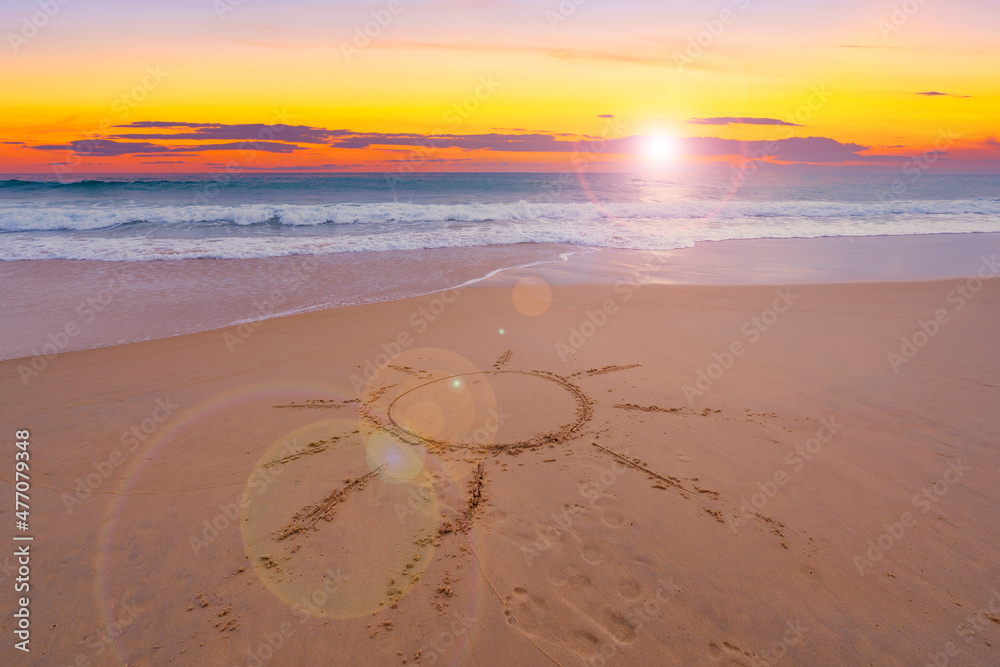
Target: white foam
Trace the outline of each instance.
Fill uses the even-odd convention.
[[[558,243],[607,248],[661,250],[689,247],[700,241],[769,238],[811,238],[827,236],[864,236],[988,232],[1000,232],[1000,220],[983,218],[978,220],[948,218],[939,220],[915,219],[878,224],[861,224],[849,221],[821,222],[806,219],[735,224],[649,220],[509,223],[490,223],[454,228],[396,230],[372,235],[278,236],[167,239],[148,237],[98,238],[63,234],[42,236],[22,233],[5,234],[0,249],[0,260],[56,259],[83,259],[113,261],[132,261],[198,258],[244,258],[310,254],[503,245],[523,243]]]
[[[525,243],[558,243],[622,249],[667,250],[688,247],[699,241],[769,238],[799,238],[987,232],[1000,232],[1000,202],[988,199],[953,201],[913,201],[882,204],[817,202],[812,201],[727,203],[685,200],[676,202],[597,205],[534,203],[463,205],[385,204],[306,206],[102,207],[0,205],[0,228],[10,230],[0,234],[0,261],[50,258],[131,261],[195,258],[245,258],[308,254],[502,245]],[[254,232],[246,227],[270,221],[297,228],[286,233]],[[140,220],[155,224],[142,225],[141,232],[128,228],[94,231]],[[202,228],[192,224],[208,220],[224,221]]]
[[[395,223],[419,223],[558,220],[642,219],[648,218],[728,220],[746,218],[861,218],[876,216],[1000,215],[1000,200],[982,199],[879,202],[829,202],[825,201],[731,202],[687,199],[667,202],[615,203],[551,203],[522,201],[502,204],[423,204],[401,203],[306,205],[162,206],[117,205],[109,206],[73,206],[30,203],[0,203],[0,231],[96,230],[134,222],[173,224],[205,222],[220,222],[246,226],[271,222],[294,226]]]

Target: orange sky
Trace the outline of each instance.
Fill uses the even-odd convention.
[[[560,170],[574,164],[596,170],[673,169],[728,164],[750,156],[797,170],[883,170],[1000,171],[1000,145],[997,141],[1000,13],[988,2],[923,2],[911,14],[881,2],[813,2],[740,0],[700,3],[579,0],[514,2],[420,1],[317,3],[237,0],[163,2],[139,5],[119,1],[53,2],[43,22],[37,3],[16,1],[0,8],[6,38],[0,61],[4,113],[0,122],[0,171],[43,173],[248,171],[274,169],[323,171],[448,170]]]

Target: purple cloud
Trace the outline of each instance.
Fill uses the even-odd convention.
[[[952,93],[947,93],[936,91],[928,91],[924,92],[918,92],[913,94],[930,97],[935,96],[947,96],[959,98],[969,98],[973,96],[969,95],[960,95]]]
[[[171,150],[166,147],[157,145],[147,142],[120,142],[104,139],[88,139],[86,140],[75,140],[65,145],[39,145],[32,147],[37,150],[53,150],[72,151],[78,155],[91,156],[115,156],[135,154],[165,153]]]
[[[466,135],[443,134],[439,135],[423,135],[411,133],[358,133],[337,140],[332,145],[337,148],[354,149],[362,149],[374,146],[422,146],[428,148],[458,148],[464,150],[488,150],[504,152],[575,152],[582,142],[576,141],[563,141],[550,134],[533,133],[529,134],[503,134],[497,133]]]
[[[76,140],[64,145],[40,145],[32,147],[37,150],[60,150],[71,151],[80,156],[114,156],[148,154],[161,154],[194,155],[201,151],[224,150],[254,150],[275,153],[290,153],[297,150],[305,150],[307,148],[291,144],[261,141],[250,141],[192,146],[167,147],[147,142],[122,142],[105,139],[89,139],[87,140]]]
[[[221,126],[220,124],[208,123],[176,122],[174,121],[138,121],[124,125],[119,125],[115,127],[150,128],[159,128],[182,127],[194,128],[203,127],[217,127]]]
[[[83,139],[60,145],[41,145],[31,147],[37,150],[66,150],[90,157],[131,155],[194,156],[210,151],[257,151],[280,154],[312,150],[319,144],[334,148],[360,150],[372,148],[387,152],[412,151],[417,148],[508,153],[588,153],[612,155],[642,154],[648,144],[649,137],[637,136],[603,140],[594,136],[541,131],[527,132],[497,131],[478,134],[441,134],[361,132],[321,127],[253,124],[189,123],[168,121],[141,121],[122,126],[134,129],[162,130],[177,129],[178,132],[122,135],[113,139]],[[901,156],[861,155],[872,148],[854,143],[844,143],[827,137],[794,137],[770,141],[743,141],[713,137],[677,138],[682,153],[693,156],[733,156],[801,163],[842,163],[899,160]],[[779,119],[750,117],[691,118],[690,123],[700,125],[750,124],[754,125],[799,126]],[[183,145],[167,146],[139,139],[185,140]],[[260,136],[264,129],[273,132],[273,136]],[[302,165],[303,170],[316,168]]]
[[[215,144],[205,144],[179,147],[168,149],[172,152],[179,151],[191,151],[198,152],[203,151],[226,150],[252,150],[273,153],[290,153],[300,150],[308,150],[307,147],[284,143],[265,141],[258,141],[249,140],[245,141]]]
[[[333,130],[303,126],[293,126],[281,124],[268,125],[260,123],[250,124],[190,123],[182,123],[162,121],[141,121],[115,127],[121,128],[140,129],[157,129],[182,128],[186,131],[161,133],[119,133],[114,138],[142,140],[156,139],[161,140],[228,141],[248,140],[255,141],[267,141],[276,140],[288,142],[322,144],[349,132],[345,130]]]

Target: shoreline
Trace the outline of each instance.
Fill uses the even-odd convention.
[[[703,285],[792,284],[933,280],[974,275],[984,256],[1000,251],[1000,233],[969,234],[761,239],[701,242],[692,247],[669,251],[626,250],[545,244],[244,259],[194,259],[142,262],[103,262],[88,260],[36,260],[0,263],[0,278],[8,288],[7,316],[0,325],[0,359],[16,359],[104,347],[237,326],[295,314],[430,295],[454,289],[531,277],[554,285],[615,282],[643,270],[644,279],[654,283]]]

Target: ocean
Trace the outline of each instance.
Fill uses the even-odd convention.
[[[87,176],[62,182],[54,176],[19,176],[0,181],[0,261],[43,259],[80,259],[110,261],[174,260],[196,258],[249,258],[546,243],[596,248],[667,250],[689,247],[697,242],[739,239],[901,235],[1000,231],[1000,176],[914,174],[841,176],[757,174],[741,180],[730,175],[659,177],[616,174],[475,174],[306,174]]]
[[[0,359],[30,357],[231,327],[296,313],[415,297],[487,281],[495,284],[531,274],[562,283],[619,279],[657,255],[655,282],[782,284],[855,280],[913,280],[968,275],[977,270],[982,252],[996,252],[1000,236],[970,232],[1000,232],[1000,178],[983,176],[796,176],[761,174],[739,181],[726,175],[673,178],[610,174],[424,174],[390,178],[383,174],[328,175],[258,174],[221,177],[209,175],[84,177],[63,183],[53,177],[19,176],[0,181],[0,341]]]

